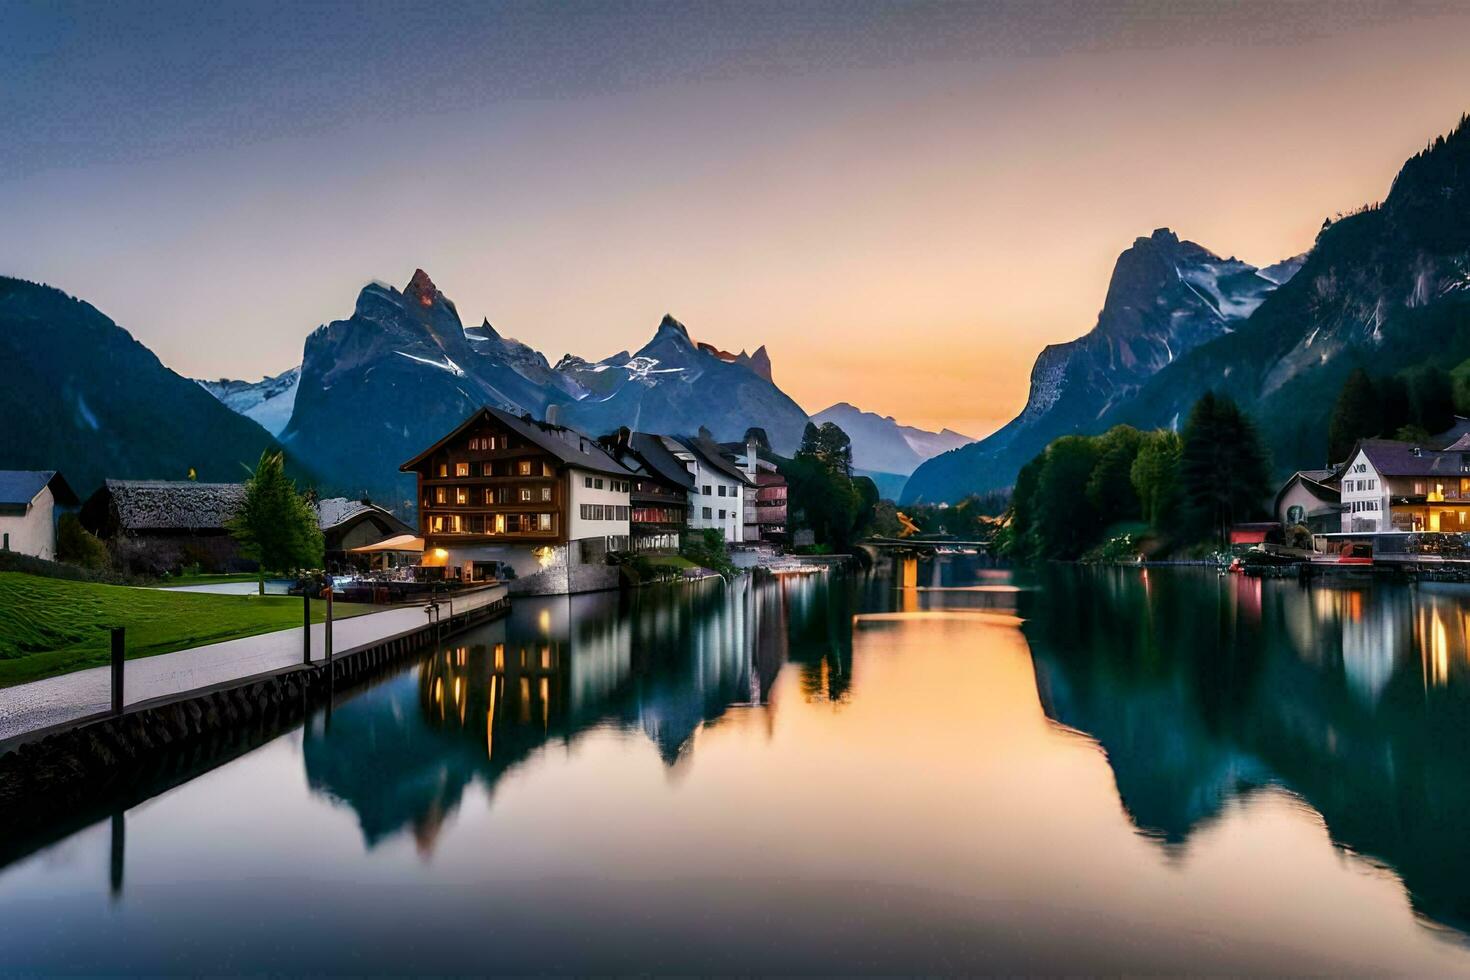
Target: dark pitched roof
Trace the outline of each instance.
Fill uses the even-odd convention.
[[[483,420],[493,421],[552,455],[565,465],[621,477],[630,475],[631,471],[617,462],[591,438],[573,429],[533,419],[528,416],[519,416],[485,405],[473,413],[452,431],[412,459],[401,465],[400,471],[412,471],[441,447],[456,438],[473,425]]]
[[[745,471],[728,460],[724,455],[719,445],[706,435],[702,434],[694,437],[668,437],[699,457],[710,467],[721,472],[740,483],[752,486],[756,485]]]
[[[359,500],[341,497],[320,499],[315,505],[318,516],[319,527],[324,531],[346,524],[365,514],[375,515],[386,522],[399,534],[412,534],[416,531],[384,508]]]
[[[1331,480],[1336,481],[1335,470],[1299,470],[1284,482],[1274,498],[1274,509],[1279,510],[1282,498],[1293,484],[1299,484],[1324,503],[1336,506],[1340,501],[1340,486],[1326,481]]]
[[[1418,444],[1391,440],[1370,439],[1361,441],[1336,474],[1341,477],[1361,450],[1381,476],[1462,476],[1465,472],[1462,466],[1470,460],[1470,453],[1427,449]]]
[[[682,461],[672,454],[657,435],[639,432],[630,433],[628,449],[650,474],[668,484],[687,490],[694,486],[694,478]]]
[[[49,486],[56,503],[65,506],[74,506],[79,502],[75,493],[58,471],[5,470],[0,472],[0,506],[27,506],[42,489]]]
[[[241,483],[204,483],[192,481],[141,481],[107,480],[99,492],[110,495],[120,528],[128,530],[188,530],[223,529],[227,521],[237,513],[245,498],[245,485]]]

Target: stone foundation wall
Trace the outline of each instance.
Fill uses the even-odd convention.
[[[435,640],[435,626],[427,625],[408,634],[336,658],[329,664],[302,665],[176,697],[130,706],[121,716],[104,715],[12,742],[0,752],[0,840],[21,839],[40,828],[60,823],[119,796],[173,754],[244,731],[285,732],[337,695],[396,668],[401,661],[420,654]],[[509,612],[508,599],[445,620],[439,627],[444,637]]]

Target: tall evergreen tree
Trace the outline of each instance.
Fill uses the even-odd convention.
[[[1454,424],[1455,407],[1453,382],[1449,374],[1442,369],[1432,366],[1423,366],[1410,372],[1407,379],[1412,424],[1431,434],[1443,432]]]
[[[259,592],[264,595],[265,573],[319,567],[323,564],[324,544],[317,514],[304,497],[296,491],[294,482],[285,475],[283,453],[266,450],[262,455],[246,486],[245,498],[240,510],[229,523],[229,529],[238,543],[241,555],[256,561],[259,567]]]
[[[1349,375],[1340,391],[1334,407],[1329,426],[1328,463],[1332,464],[1344,461],[1358,440],[1378,435],[1383,431],[1383,414],[1378,392],[1366,371],[1358,367]]]
[[[1187,535],[1200,541],[1212,537],[1223,545],[1232,524],[1252,517],[1261,510],[1269,489],[1269,476],[1266,458],[1253,422],[1229,399],[1207,391],[1192,409],[1182,437],[1180,481],[1184,504],[1183,524]]]
[[[1388,436],[1395,433],[1403,427],[1413,424],[1414,418],[1410,402],[1409,389],[1404,377],[1397,375],[1390,375],[1378,379],[1374,384],[1379,396],[1381,424],[1377,434]]]

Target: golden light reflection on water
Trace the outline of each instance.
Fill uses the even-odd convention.
[[[957,588],[955,568],[922,566],[837,588],[817,581],[719,584],[671,601],[609,597],[532,604],[428,657],[413,672],[343,701],[331,718],[156,800],[138,816],[130,892],[116,921],[72,909],[78,927],[97,933],[174,913],[164,884],[182,866],[221,909],[268,881],[311,896],[313,940],[394,970],[411,954],[393,939],[411,926],[418,968],[490,968],[467,958],[490,920],[496,924],[495,970],[590,969],[941,972],[1443,972],[1470,967],[1462,949],[1438,940],[1415,914],[1458,922],[1465,891],[1466,756],[1434,726],[1457,715],[1468,623],[1459,598],[1422,590],[1316,589],[1156,570],[1089,573],[1008,590]],[[34,888],[83,892],[54,861],[0,877],[0,913],[27,933]],[[255,922],[272,929],[296,907],[249,893]],[[393,896],[336,919],[332,911],[357,892]],[[1435,692],[1421,685],[1422,674],[1448,678]]]

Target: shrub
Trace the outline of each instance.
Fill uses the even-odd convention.
[[[109,569],[111,562],[110,555],[104,543],[84,528],[75,514],[67,512],[60,517],[57,530],[57,559],[61,562],[94,571]]]

